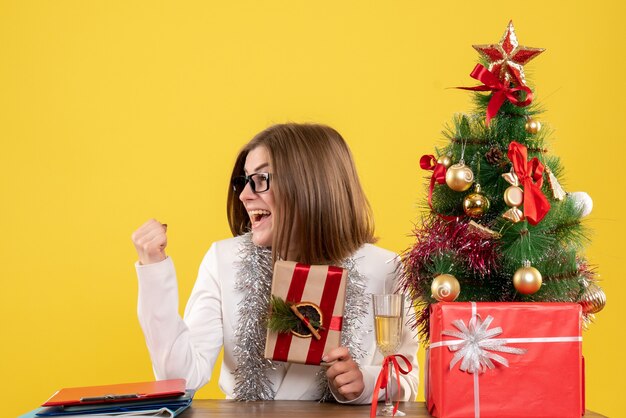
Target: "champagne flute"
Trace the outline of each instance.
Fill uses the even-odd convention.
[[[403,305],[404,299],[402,295],[398,294],[372,294],[375,325],[376,343],[379,350],[384,357],[396,354],[401,342],[403,319]],[[389,364],[389,372],[387,384],[385,391],[385,405],[377,410],[377,416],[393,416],[392,383],[393,366]],[[396,416],[404,416],[405,414],[398,410]],[[399,375],[395,377],[399,380]]]

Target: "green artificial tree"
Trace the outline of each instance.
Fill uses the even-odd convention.
[[[444,132],[447,144],[433,155],[424,155],[420,162],[422,168],[431,171],[427,194],[428,210],[414,230],[416,243],[403,254],[404,269],[402,284],[416,303],[416,324],[422,337],[428,340],[429,305],[438,301],[547,302],[577,302],[583,305],[584,318],[587,322],[605,305],[605,296],[597,283],[597,275],[582,253],[589,240],[582,219],[591,212],[592,202],[585,192],[566,193],[559,182],[563,169],[558,157],[550,154],[547,147],[550,131],[538,121],[540,110],[533,100],[533,92],[527,85],[523,66],[542,52],[540,48],[528,48],[518,44],[512,22],[510,22],[499,44],[473,46],[484,60],[470,74],[483,85],[459,88],[474,91],[476,107],[474,113],[456,115]]]

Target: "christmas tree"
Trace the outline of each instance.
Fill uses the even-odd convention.
[[[605,296],[597,283],[597,275],[582,253],[589,240],[582,219],[591,212],[592,202],[585,192],[567,193],[559,183],[563,170],[558,157],[550,154],[547,147],[550,130],[539,122],[540,109],[533,101],[534,95],[526,80],[523,66],[545,50],[520,46],[511,21],[499,44],[473,45],[483,59],[470,74],[483,85],[459,88],[475,92],[474,113],[456,115],[444,131],[447,144],[433,155],[424,155],[420,161],[421,168],[432,171],[428,179],[427,203],[428,210],[414,230],[416,242],[403,256],[404,270],[401,282],[416,304],[416,326],[421,336],[428,341],[430,304],[440,301],[541,302],[576,302],[582,304],[586,324],[605,305]]]

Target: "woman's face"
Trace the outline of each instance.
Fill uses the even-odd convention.
[[[252,240],[255,245],[266,247],[272,246],[273,230],[273,216],[275,207],[274,196],[271,187],[266,191],[255,193],[252,189],[250,180],[239,196],[246,209],[250,220],[252,233]],[[273,173],[268,152],[264,146],[258,146],[250,151],[247,156],[244,167],[245,176],[249,176],[259,173]],[[254,176],[254,180],[260,179],[255,183],[258,184],[262,183],[262,176]]]

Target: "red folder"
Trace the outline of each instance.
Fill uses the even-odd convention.
[[[167,380],[120,384],[98,386],[67,388],[62,389],[56,392],[52,397],[42,404],[42,406],[79,405],[114,402],[131,402],[134,400],[142,400],[167,397],[180,396],[184,394],[186,383],[185,379],[172,379]]]

